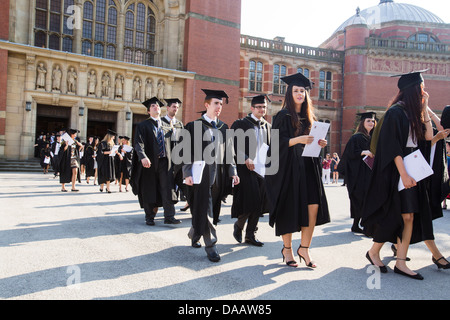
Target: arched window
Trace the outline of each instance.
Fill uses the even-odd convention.
[[[307,68],[302,67],[298,67],[297,70],[298,73],[302,73],[303,75],[309,79],[310,77],[310,70]]]
[[[84,3],[83,12],[83,21],[82,44],[82,54],[91,55],[98,57],[110,59],[116,59],[117,29],[117,10],[115,2],[112,0],[88,0]]]
[[[74,5],[74,0],[36,0],[34,34],[34,46],[72,52],[73,44],[73,29],[68,22],[68,20],[72,14],[69,7]]]
[[[151,8],[141,3],[133,3],[128,6],[125,16],[124,53],[124,61],[140,64],[154,65],[155,46],[156,24],[156,20],[155,15]]]
[[[433,50],[439,51],[440,49],[439,41],[434,35],[427,33],[420,33],[420,32],[410,36],[407,40],[410,41],[419,42],[417,43],[411,43],[410,46],[411,49],[423,50],[427,50],[427,48]]]
[[[319,99],[326,100],[331,100],[332,98],[332,73],[329,71],[320,71],[319,84]]]
[[[263,63],[258,61],[252,60],[250,60],[249,69],[249,91],[256,91],[261,92],[262,90],[263,74]]]
[[[287,69],[285,65],[274,64],[273,79],[273,93],[276,94],[284,95],[286,90],[286,84],[280,79],[285,76],[286,76],[286,73]]]

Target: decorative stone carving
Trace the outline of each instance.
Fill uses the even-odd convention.
[[[133,82],[133,99],[136,100],[140,100],[140,95],[141,83],[141,79],[138,77],[136,77]]]
[[[45,89],[45,82],[47,70],[42,62],[38,64],[37,71],[36,88],[39,89]]]
[[[88,95],[93,95],[95,96],[96,87],[97,83],[97,78],[96,74],[94,70],[91,70],[90,74],[88,76]]]
[[[164,99],[165,90],[165,86],[164,81],[160,80],[157,87],[157,98],[160,100]]]
[[[109,72],[104,72],[102,78],[102,96],[107,97],[111,96],[110,95],[111,83],[111,79],[108,73]]]
[[[77,74],[74,69],[74,67],[70,67],[70,68],[67,73],[67,92],[70,93],[76,93],[76,86],[77,78]]]
[[[62,72],[59,65],[56,65],[52,73],[52,89],[55,91],[60,91],[61,87],[61,84]]]
[[[145,88],[145,100],[149,99],[154,96],[152,94],[153,88],[153,83],[151,79],[147,79],[146,81]]]
[[[121,99],[123,95],[123,91],[124,77],[120,74],[116,76],[115,83],[115,97]]]

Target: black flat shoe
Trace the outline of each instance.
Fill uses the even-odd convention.
[[[190,208],[189,204],[188,206],[181,208],[180,211],[184,211],[183,212],[188,210]]]
[[[181,220],[179,220],[173,217],[169,218],[168,218],[164,220],[164,224],[180,224],[181,222]]]
[[[290,267],[297,267],[298,265],[295,260],[291,260],[293,261],[286,261],[286,265]],[[284,245],[281,251],[281,253],[283,258],[283,262],[285,261],[285,257],[283,253],[284,248],[285,249],[289,249],[288,250],[292,248],[290,247],[284,247]]]
[[[436,258],[432,257],[432,261],[437,265],[438,269],[449,269],[450,267],[450,263],[443,257],[442,257],[438,259],[434,259]],[[439,263],[440,260],[442,260],[446,262],[448,263],[444,264]]]
[[[400,274],[401,275],[406,276],[410,278],[418,280],[422,280],[424,279],[423,276],[418,273],[414,274],[416,275],[411,275],[402,271],[395,266],[394,269],[394,273]]]
[[[377,266],[380,268],[380,272],[382,273],[386,273],[388,272],[387,267],[383,265],[384,266]],[[373,262],[371,258],[370,259],[369,250],[366,254],[366,257],[372,265],[376,266]]]
[[[103,189],[100,188],[99,191],[102,192],[103,192]]]
[[[397,255],[397,249],[394,244],[391,245],[391,249],[393,252],[393,256],[396,257]],[[406,257],[406,261],[410,261],[412,260],[408,257]]]
[[[67,192],[67,190],[65,189],[61,189],[61,192]]]
[[[78,192],[80,190],[76,189],[71,189],[72,192]]]
[[[245,237],[245,243],[252,244],[250,245],[261,247],[265,244],[263,243],[262,242],[258,240],[253,236],[254,237]]]
[[[236,224],[235,222],[234,227],[233,236],[238,243],[242,243],[242,231]]]
[[[305,261],[305,265],[310,268],[315,268],[317,267],[314,263],[313,261],[310,261],[307,265],[306,260],[302,255],[301,256],[299,252],[300,248],[308,248],[310,247],[305,247],[300,245],[297,251],[298,257],[299,255],[300,263],[302,259]]]

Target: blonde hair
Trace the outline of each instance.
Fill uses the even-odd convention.
[[[102,142],[105,141],[110,147],[114,146],[114,142],[113,139],[114,135],[112,135],[108,133],[107,133],[103,139]]]

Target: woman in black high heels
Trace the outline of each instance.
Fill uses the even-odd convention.
[[[426,156],[427,148],[429,151],[429,142],[433,137],[431,122],[427,109],[429,95],[424,90],[423,78],[420,71],[407,74],[401,75],[398,84],[399,92],[390,104],[388,109],[377,126],[372,137],[371,151],[375,155],[373,169],[366,196],[361,224],[364,228],[366,235],[373,237],[373,245],[366,255],[367,259],[373,264],[379,266],[384,273],[388,271],[379,257],[380,250],[384,242],[397,243],[397,258],[394,272],[414,279],[423,280],[420,274],[410,270],[406,264],[407,260],[407,253],[410,243],[415,243],[429,239],[433,236],[431,221],[431,213],[427,185],[425,180],[415,181],[406,170],[403,158],[419,149]],[[403,183],[405,189],[398,191],[399,180]]]
[[[114,156],[110,156],[114,145],[114,141],[116,134],[114,131],[108,129],[106,134],[104,138],[101,142],[98,149],[97,153],[98,173],[98,182],[100,186],[100,192],[104,192],[103,191],[104,184],[106,184],[106,192],[111,194],[110,187],[110,182],[115,182],[115,175]]]
[[[278,158],[278,170],[275,174],[266,176],[267,193],[271,203],[270,218],[269,224],[274,227],[277,236],[282,236],[283,242],[282,256],[287,265],[293,267],[298,266],[293,257],[292,244],[292,233],[301,231],[301,243],[297,251],[300,261],[303,259],[308,267],[314,268],[317,266],[312,262],[309,252],[315,226],[330,222],[327,200],[321,178],[321,164],[318,158],[308,157],[302,157],[303,150],[306,144],[312,144],[315,137],[308,135],[315,119],[312,102],[309,96],[309,90],[311,86],[311,81],[300,73],[292,75],[281,79],[288,84],[282,109],[275,116],[272,123],[272,130],[278,130],[279,136],[279,151],[274,148],[273,139],[269,151],[272,155],[272,161]],[[327,145],[327,140],[319,140],[318,144],[323,148]],[[274,152],[278,152],[279,157],[274,156]]]

